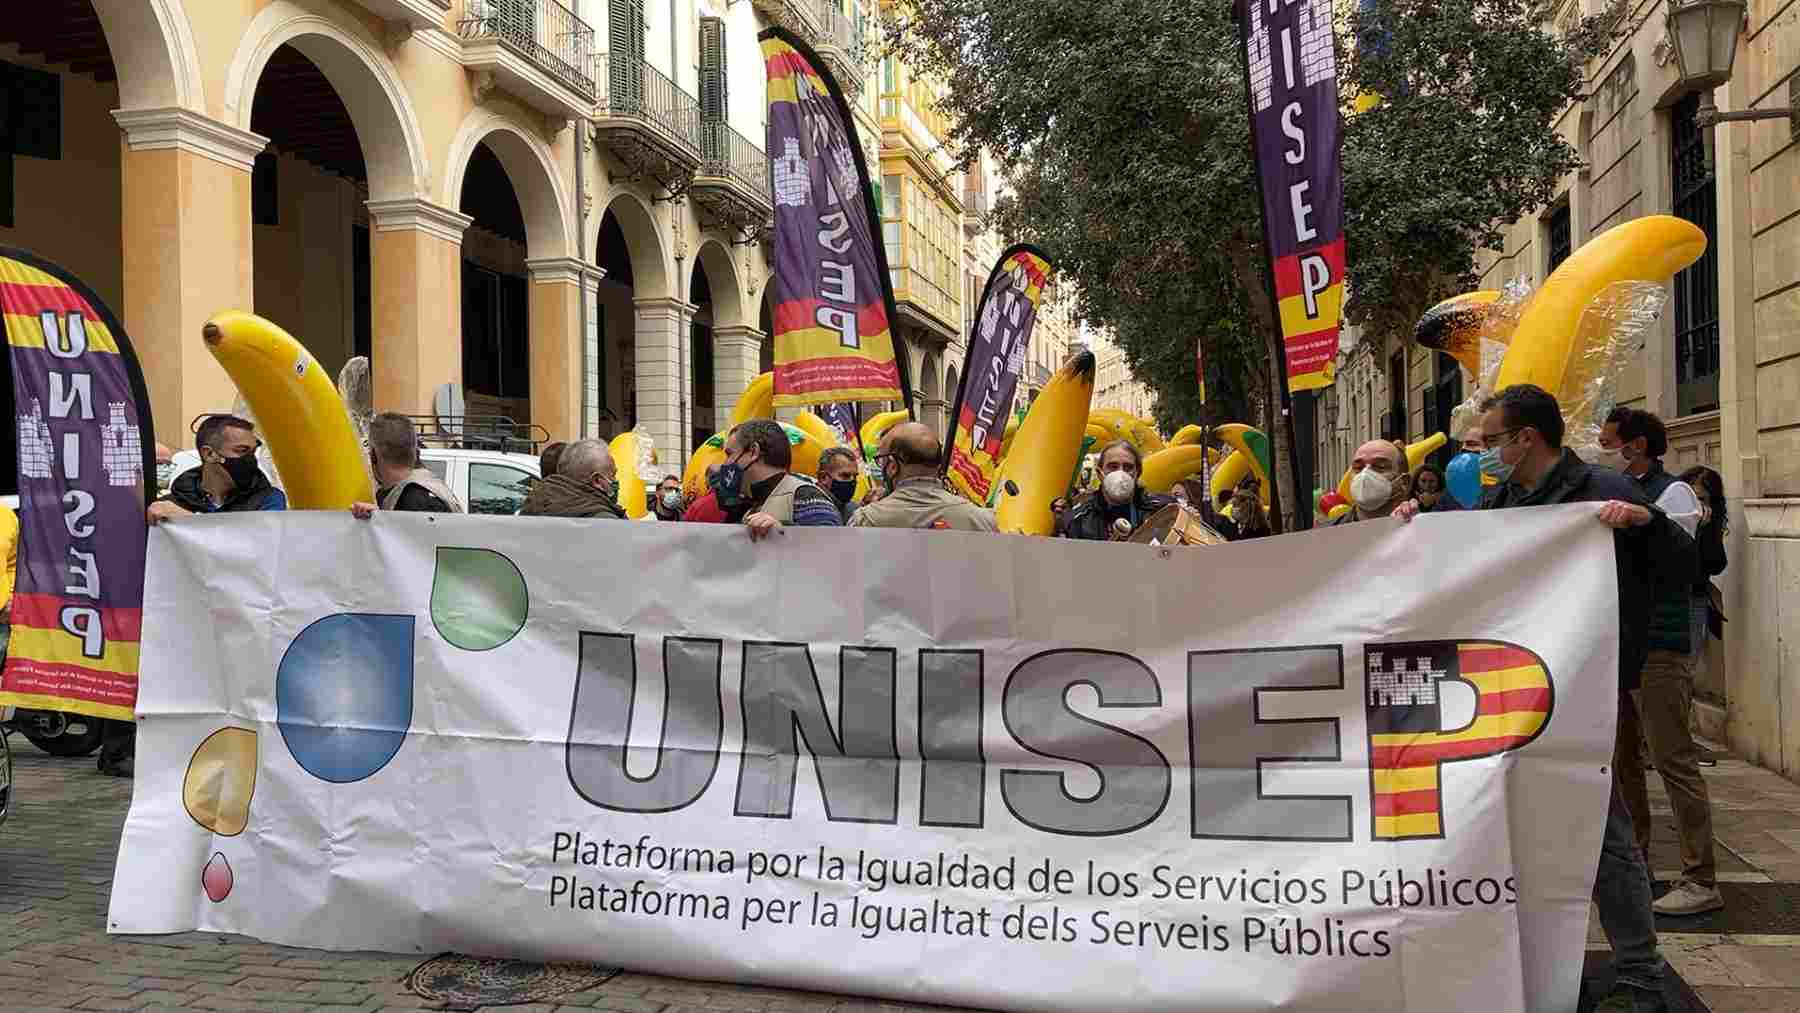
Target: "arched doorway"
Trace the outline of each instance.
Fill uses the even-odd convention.
[[[621,192],[611,200],[601,218],[593,258],[604,274],[597,287],[598,377],[604,433],[643,427],[654,439],[664,464],[681,456],[691,434],[676,379],[684,374],[692,353],[685,327],[675,334],[670,331],[684,318],[672,299],[659,229],[648,203],[633,193]],[[681,294],[692,297],[691,287]]]
[[[690,445],[697,447],[717,431],[715,402],[716,398],[713,288],[703,267],[696,265],[690,285],[689,301],[695,308],[689,336],[689,358],[693,387],[692,409],[690,420]]]
[[[771,286],[765,286],[764,295],[760,305],[758,328],[762,335],[759,357],[759,373],[772,372],[774,363],[774,337],[770,291]]]
[[[947,365],[945,372],[945,379],[943,387],[943,396],[948,406],[945,410],[945,420],[943,436],[946,443],[952,439],[957,422],[956,418],[949,413],[954,410],[958,392],[959,380],[958,371],[954,365]]]
[[[113,110],[187,106],[198,101],[192,39],[175,33],[187,25],[179,0],[114,0],[97,6],[89,0],[40,0],[0,17],[0,107],[7,110],[8,143],[0,153],[0,243],[26,250],[59,264],[88,285],[120,318],[129,318],[124,278],[127,225],[121,128]],[[0,495],[17,493],[17,435],[0,441]],[[179,366],[151,361],[141,328],[130,327],[155,393],[163,393],[162,377],[179,372]],[[0,354],[0,409],[17,418],[10,356]],[[176,446],[186,444],[177,433],[178,408],[157,413],[157,438]],[[179,400],[166,396],[152,401],[154,406]]]
[[[531,307],[526,225],[518,197],[503,165],[486,142],[476,144],[465,171],[458,209],[473,220],[463,235],[461,277],[463,387],[469,416],[498,415],[520,422],[531,420]]]
[[[451,174],[445,179],[460,213],[469,217],[460,250],[460,287],[462,298],[462,379],[468,413],[497,415],[540,426],[553,439],[574,439],[583,431],[585,336],[581,333],[580,318],[585,278],[570,237],[568,201],[560,182],[553,153],[539,135],[493,110],[478,109],[466,119],[451,147]]]
[[[249,129],[269,139],[269,145],[256,159],[252,174],[251,199],[255,311],[294,334],[331,377],[354,355],[372,355],[371,275],[371,230],[365,205],[370,177],[356,128],[341,97],[317,65],[292,44],[282,44],[270,55],[255,86]]]

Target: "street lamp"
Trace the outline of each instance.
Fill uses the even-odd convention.
[[[1746,18],[1746,0],[1670,0],[1665,26],[1679,72],[1679,85],[1700,92],[1695,124],[1702,131],[1705,162],[1709,171],[1713,163],[1713,126],[1722,122],[1790,119],[1792,134],[1800,136],[1800,82],[1800,74],[1790,79],[1790,107],[1721,112],[1717,110],[1712,97],[1713,90],[1731,79],[1738,41]]]

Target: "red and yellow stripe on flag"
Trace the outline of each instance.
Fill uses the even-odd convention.
[[[1369,647],[1365,655],[1368,683],[1369,765],[1371,769],[1374,839],[1385,840],[1444,837],[1445,820],[1440,779],[1442,765],[1494,756],[1530,743],[1547,725],[1555,697],[1550,672],[1533,652],[1516,646],[1491,642],[1430,642]],[[1443,682],[1460,682],[1474,689],[1476,700],[1474,716],[1466,726],[1446,732],[1438,693]]]
[[[21,502],[30,506],[19,514],[16,581],[11,602],[12,624],[4,668],[0,670],[0,704],[73,712],[131,721],[138,683],[146,535],[144,511],[155,448],[143,378],[121,327],[95,294],[62,270],[20,251],[0,250],[0,318],[4,319],[18,414],[18,478]]]
[[[891,285],[861,149],[850,125],[849,110],[829,73],[806,45],[778,28],[761,34],[767,82],[767,137],[775,212],[775,269],[771,284],[775,405],[789,407],[849,401],[903,401],[907,395],[896,353]]]
[[[1334,382],[1344,291],[1344,241],[1340,238],[1304,256],[1296,254],[1278,258],[1273,264],[1280,322],[1284,340],[1290,392],[1326,387]],[[1321,277],[1331,279],[1322,289],[1317,287]]]

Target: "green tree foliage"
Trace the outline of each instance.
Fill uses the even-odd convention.
[[[1081,293],[1080,315],[1115,330],[1135,373],[1159,395],[1164,425],[1197,420],[1192,345],[1205,341],[1219,412],[1257,413],[1278,398],[1275,344],[1236,18],[1229,2],[1171,3],[1166,0],[905,0],[890,28],[889,43],[912,67],[948,85],[942,107],[954,124],[949,141],[959,153],[987,148],[1005,163],[1012,193],[994,212],[1004,233],[1042,245]],[[1582,91],[1585,60],[1607,45],[1612,19],[1590,19],[1562,37],[1545,30],[1548,10],[1540,0],[1384,0],[1362,12],[1341,0],[1339,73],[1346,106],[1343,149],[1350,319],[1380,332],[1407,327],[1432,303],[1471,286],[1476,251],[1501,248],[1503,226],[1552,198],[1558,180],[1577,166],[1577,154],[1554,130],[1557,116]],[[1383,97],[1369,112],[1349,114],[1349,100],[1362,92]],[[1283,499],[1292,506],[1290,465],[1278,468]],[[1358,38],[1371,42],[1361,59],[1349,55]],[[1277,454],[1288,460],[1283,433],[1276,431]]]

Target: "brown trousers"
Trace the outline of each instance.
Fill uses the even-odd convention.
[[[1619,789],[1632,816],[1637,846],[1648,856],[1651,822],[1646,771],[1640,742],[1647,743],[1652,763],[1665,782],[1681,844],[1683,875],[1689,880],[1709,887],[1717,884],[1710,798],[1698,765],[1699,751],[1690,729],[1694,668],[1700,658],[1671,651],[1652,650],[1644,668],[1640,688],[1621,700],[1615,750],[1615,762]]]

